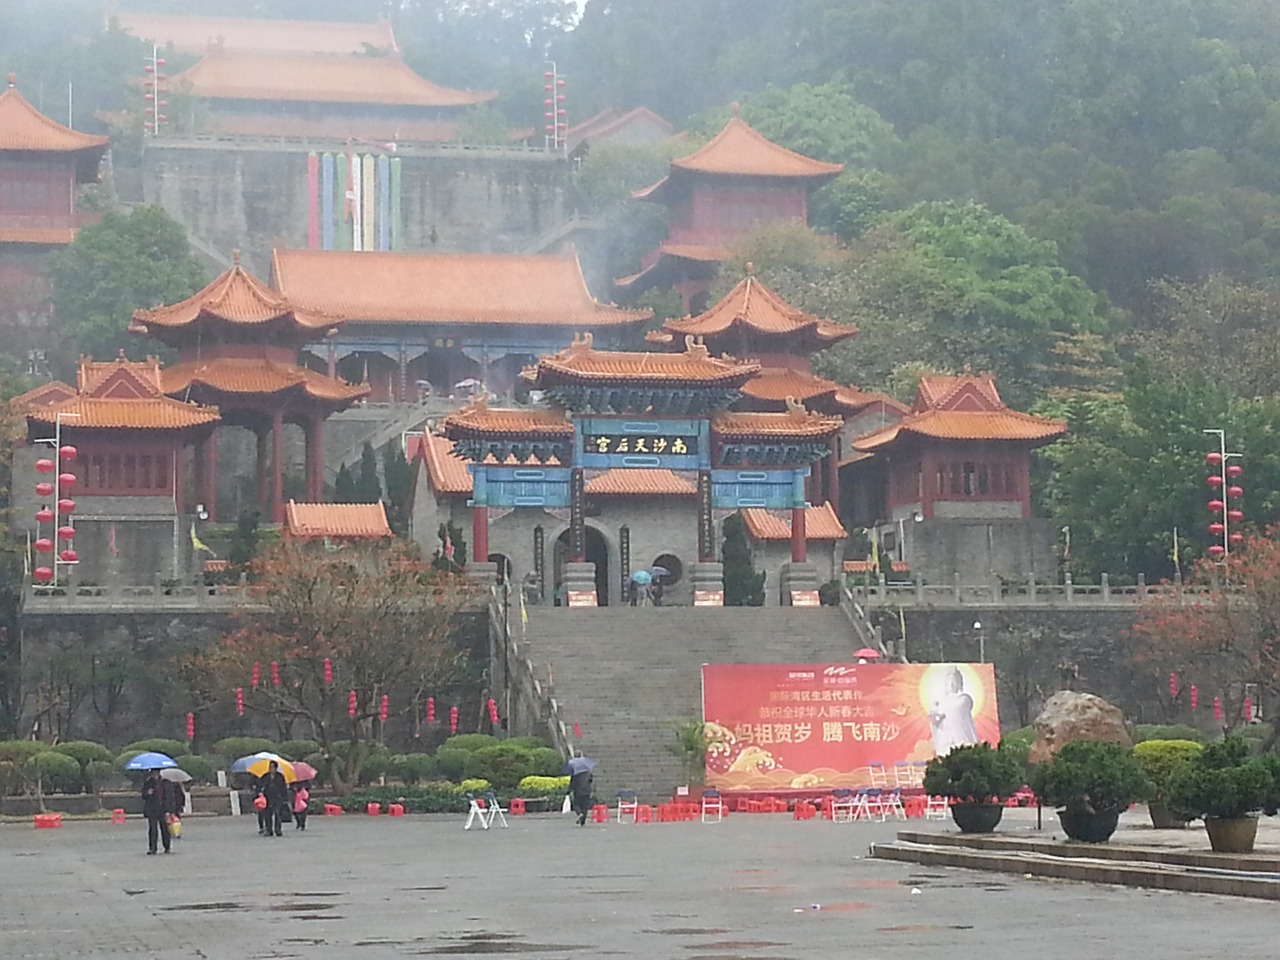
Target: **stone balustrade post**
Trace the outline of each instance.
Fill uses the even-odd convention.
[[[1147,587],[1145,573],[1139,573],[1137,576],[1137,592],[1140,597],[1145,597],[1147,594]]]
[[[1036,595],[1037,587],[1035,573],[1028,574],[1027,580],[1028,586],[1028,599],[1033,602],[1036,600]]]
[[[1111,597],[1109,579],[1109,574],[1105,572],[1100,573],[1101,591],[1103,602],[1109,602]]]
[[[1073,583],[1071,574],[1068,571],[1064,576],[1064,598],[1066,602],[1071,602],[1073,595]]]

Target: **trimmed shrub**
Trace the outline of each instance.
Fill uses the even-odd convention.
[[[466,750],[442,747],[436,752],[435,757],[440,775],[452,781],[458,781],[463,778],[465,765],[470,753]]]
[[[460,734],[449,737],[442,745],[440,749],[457,749],[471,751],[490,746],[503,742],[488,734]]]
[[[539,746],[530,751],[531,776],[558,777],[564,765],[564,761],[559,752],[553,748],[545,746]]]
[[[517,790],[520,796],[527,798],[550,796],[566,793],[569,788],[570,776],[529,776],[522,779],[518,785]]]
[[[20,765],[24,763],[29,759],[39,753],[45,752],[51,749],[49,745],[38,741],[24,740],[11,740],[9,741],[0,741],[0,761],[8,761]]]
[[[549,743],[545,738],[533,736],[526,737],[517,737],[499,741],[507,744],[516,745],[530,750],[534,750],[551,747]]]
[[[1188,819],[1207,817],[1221,819],[1238,819],[1274,806],[1275,781],[1271,767],[1258,758],[1250,759],[1248,746],[1241,738],[1235,736],[1207,745],[1201,753],[1189,762],[1179,767],[1171,774],[1166,799],[1171,812]]]
[[[102,761],[111,762],[115,756],[103,745],[90,741],[67,741],[53,747],[53,751],[71,757],[84,769],[88,763],[95,761]]]
[[[928,762],[923,781],[924,790],[930,795],[953,798],[962,802],[987,803],[1006,799],[1022,786],[1023,771],[1016,760],[1002,749],[993,749],[987,742],[957,746],[944,756],[936,757]]]
[[[1136,744],[1133,749],[1133,755],[1152,787],[1153,799],[1163,800],[1171,777],[1175,771],[1201,754],[1204,748],[1200,743],[1186,739],[1170,740],[1150,739]]]
[[[402,803],[408,813],[464,813],[468,808],[463,788],[458,784],[436,781],[413,787],[372,787],[344,797],[312,800],[309,807],[311,813],[322,814],[325,801],[337,805],[347,812],[363,812],[367,804],[376,802],[385,806],[391,803]]]
[[[215,766],[213,762],[201,756],[188,754],[176,759],[179,767],[191,776],[194,782],[205,784],[213,783],[215,779]]]
[[[437,775],[438,767],[434,758],[425,754],[399,754],[388,757],[387,770],[387,775],[400,780],[404,783],[412,785],[424,780],[432,779]]]
[[[466,778],[459,785],[459,789],[464,793],[480,794],[489,791],[493,785],[488,780],[480,778]]]
[[[380,745],[374,745],[370,749],[362,767],[358,780],[361,785],[367,785],[380,778],[386,774],[391,755],[387,749]]]
[[[0,796],[11,794],[20,791],[22,784],[22,779],[18,764],[10,760],[0,760]]]
[[[136,753],[147,752],[156,752],[165,754],[176,760],[179,756],[188,754],[192,751],[187,743],[175,739],[157,738],[152,738],[133,742],[125,746],[124,751],[132,750]]]
[[[80,765],[72,757],[49,750],[30,757],[24,766],[24,775],[33,789],[39,779],[41,790],[45,793],[81,793],[83,779]]]
[[[91,760],[84,767],[82,773],[84,782],[88,790],[96,793],[118,782],[124,782],[113,760]]]
[[[304,760],[309,755],[320,750],[319,744],[312,740],[296,739],[282,742],[275,752],[286,759],[292,761]],[[263,749],[272,749],[268,747]]]
[[[505,743],[499,743],[492,746],[481,747],[470,754],[464,765],[464,773],[467,778],[486,779],[500,790],[514,789],[522,778],[542,772],[534,766],[532,751],[525,748]]]
[[[1029,751],[1036,738],[1035,727],[1027,726],[1002,734],[998,748],[1017,761],[1021,767],[1026,768]]]
[[[280,753],[274,742],[264,738],[248,737],[227,737],[213,744],[213,752],[220,756],[225,757],[231,762],[246,756],[265,751]]]
[[[1146,798],[1149,793],[1149,785],[1130,749],[1114,743],[1082,740],[1065,744],[1048,762],[1039,765],[1032,770],[1031,786],[1046,805],[1064,808],[1073,813],[1100,813],[1121,812],[1133,803]]]
[[[1155,724],[1140,724],[1135,727],[1134,744],[1153,740],[1160,741],[1191,741],[1202,744],[1207,740],[1206,735],[1193,726],[1182,724],[1161,725]]]

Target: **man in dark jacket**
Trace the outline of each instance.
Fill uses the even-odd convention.
[[[585,769],[572,774],[570,781],[570,789],[572,796],[572,807],[578,814],[578,825],[584,825],[590,809],[593,783],[593,776],[590,770]]]
[[[168,816],[171,812],[170,792],[167,788],[168,783],[161,778],[158,770],[150,770],[142,785],[141,794],[143,802],[143,812],[148,822],[148,855],[157,854],[157,839],[162,840],[164,852],[168,854],[171,849],[171,838],[168,825]]]
[[[266,813],[266,836],[282,836],[282,821],[283,811],[290,798],[288,785],[284,775],[280,770],[277,762],[273,760],[269,764],[268,770],[262,779],[262,794],[267,802]]]

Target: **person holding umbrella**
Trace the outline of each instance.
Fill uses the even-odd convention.
[[[145,752],[132,757],[125,766],[126,771],[145,771],[146,775],[141,788],[144,815],[148,822],[148,855],[156,855],[158,841],[162,841],[165,854],[169,853],[171,848],[171,838],[168,827],[167,818],[172,809],[172,794],[160,775],[160,770],[177,768],[177,764],[170,756],[155,752]]]
[[[281,771],[279,763],[275,760],[271,760],[268,765],[268,769],[261,779],[261,789],[267,805],[264,811],[266,815],[265,825],[266,829],[265,836],[282,837],[283,808],[290,800],[288,785],[285,776]]]
[[[572,799],[572,809],[578,813],[577,825],[584,826],[590,809],[593,780],[592,770],[598,763],[582,755],[570,759],[562,769],[562,774],[571,776],[569,786]]]

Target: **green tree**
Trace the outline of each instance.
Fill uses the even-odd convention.
[[[356,482],[347,464],[342,464],[335,479],[334,492],[334,502],[346,504],[360,502]]]
[[[763,606],[766,572],[755,570],[747,537],[745,521],[736,513],[724,519],[723,528],[722,559],[724,570],[725,606]]]
[[[260,515],[258,510],[244,509],[238,516],[236,526],[229,545],[228,560],[231,565],[243,568],[256,557],[259,549],[260,530],[259,532]]]
[[[159,207],[137,207],[127,214],[108,212],[98,224],[84,228],[64,251],[51,256],[49,269],[53,284],[53,302],[68,340],[61,356],[61,366],[72,370],[77,352],[111,359],[122,349],[135,359],[157,350],[155,343],[141,343],[126,333],[133,311],[179,301],[198,291],[205,280],[200,264],[191,256],[184,229]]]
[[[391,441],[383,449],[383,474],[385,478],[388,520],[392,528],[401,537],[407,533],[413,483],[412,466],[407,462],[402,444],[398,441]]]
[[[441,523],[436,534],[440,545],[433,556],[432,565],[436,569],[448,572],[460,572],[465,568],[468,558],[468,548],[460,527],[452,523],[446,525]]]
[[[356,479],[355,502],[364,503],[375,503],[383,499],[382,483],[379,477],[377,456],[371,444],[366,441],[362,450],[359,472]]]

